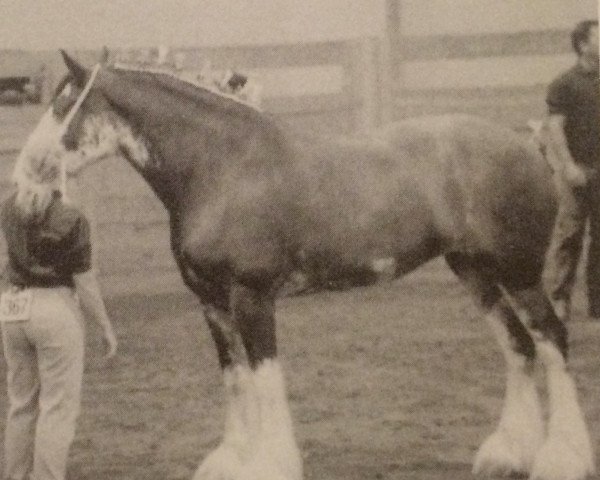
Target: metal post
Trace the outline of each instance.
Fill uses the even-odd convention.
[[[358,83],[358,90],[360,97],[360,113],[357,127],[358,130],[367,131],[372,129],[380,124],[380,103],[379,80],[379,43],[377,39],[373,38],[365,38],[360,41],[359,56],[357,63],[358,71],[357,79]]]
[[[401,56],[398,50],[400,43],[400,26],[401,4],[402,0],[386,0],[385,4],[386,12],[386,29],[381,48],[380,63],[381,119],[382,123],[387,123],[391,121],[395,118],[394,111],[394,103],[395,93],[402,88],[402,80],[400,60]]]

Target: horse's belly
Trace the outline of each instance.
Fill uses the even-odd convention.
[[[376,259],[395,258],[421,251],[432,235],[432,216],[428,203],[417,195],[412,195],[401,198],[397,195],[391,195],[389,203],[377,205],[380,208],[363,208],[350,213],[339,205],[314,216],[302,243],[302,250],[307,254],[324,257],[341,265],[371,265]]]
[[[423,217],[416,216],[403,218],[401,222],[396,219],[385,225],[373,222],[359,228],[349,228],[344,235],[337,231],[333,234],[325,230],[315,234],[303,246],[299,253],[297,266],[310,280],[311,286],[315,288],[329,288],[370,285],[381,279],[389,279],[414,269],[437,254],[436,243],[432,238],[429,223],[423,221]]]

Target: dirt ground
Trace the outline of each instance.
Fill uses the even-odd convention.
[[[477,447],[492,430],[499,416],[504,386],[504,363],[489,331],[463,290],[440,262],[434,262],[418,272],[392,284],[280,300],[278,306],[278,329],[281,358],[287,373],[288,390],[298,440],[304,456],[306,479],[404,479],[431,480],[470,478],[470,463]],[[223,417],[223,390],[213,345],[194,298],[181,287],[170,293],[156,294],[150,292],[111,294],[107,303],[120,339],[120,354],[109,364],[102,362],[98,331],[90,326],[82,413],[71,457],[68,476],[72,480],[172,480],[189,479],[204,456],[219,443]],[[600,450],[600,356],[600,325],[583,318],[583,302],[578,298],[574,321],[570,326],[572,354],[571,363],[596,450]],[[0,368],[0,422],[3,427],[6,404],[3,362]]]

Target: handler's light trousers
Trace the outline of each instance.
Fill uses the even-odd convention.
[[[5,435],[5,479],[16,480],[64,480],[69,450],[74,437],[76,421],[79,413],[84,353],[84,335],[82,315],[72,289],[64,287],[54,288],[34,288],[31,320],[2,323],[3,342],[8,374],[7,383],[9,406]]]

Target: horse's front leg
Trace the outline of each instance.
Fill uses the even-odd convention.
[[[282,372],[276,354],[274,307],[274,298],[271,293],[263,292],[236,284],[231,291],[230,312],[209,307],[206,312],[208,322],[219,353],[220,362],[223,369],[227,400],[224,438],[220,446],[208,456],[196,473],[194,480],[298,480],[302,478],[302,468],[300,454],[294,439]]]

